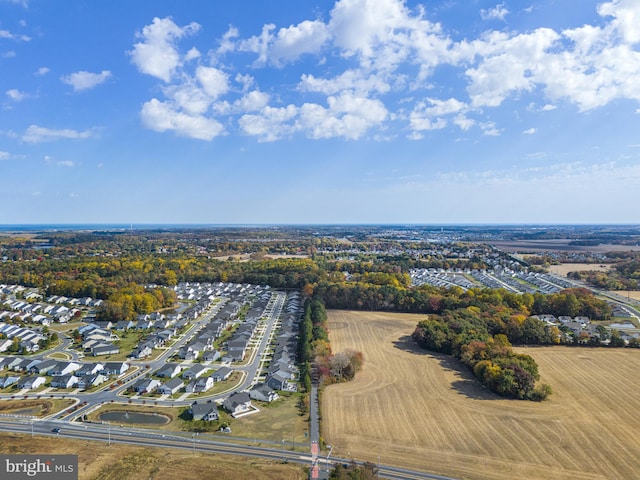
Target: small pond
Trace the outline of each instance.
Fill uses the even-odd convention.
[[[163,425],[170,422],[170,418],[164,415],[153,413],[127,412],[125,411],[110,411],[99,415],[99,420],[123,424],[154,425]]]

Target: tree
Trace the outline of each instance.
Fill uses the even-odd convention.
[[[600,343],[602,343],[607,342],[605,341],[609,339],[609,333],[605,326],[603,325],[597,325],[596,328],[596,332],[597,332]]]
[[[621,336],[619,331],[617,330],[612,330],[610,336],[610,341],[609,346],[614,347],[623,347],[625,346],[625,342],[623,338]]]

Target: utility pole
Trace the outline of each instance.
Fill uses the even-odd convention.
[[[333,449],[333,446],[331,445],[327,445],[328,449],[329,449],[327,454],[326,461],[326,471],[329,472],[329,459]]]

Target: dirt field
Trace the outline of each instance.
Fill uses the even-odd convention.
[[[565,277],[569,272],[584,271],[601,271],[605,272],[611,269],[612,265],[592,264],[570,263],[564,263],[566,264],[555,265],[551,265],[549,268],[550,272]]]
[[[421,316],[400,314],[334,311],[329,314],[330,336],[334,352],[351,347],[364,353],[365,366],[353,382],[327,387],[322,398],[323,439],[334,447],[334,454],[378,462],[378,454],[382,463],[408,467],[463,479],[599,479],[603,480],[637,478],[640,465],[640,445],[637,440],[637,432],[640,428],[640,351],[557,347],[523,348],[537,360],[543,381],[553,386],[554,394],[544,403],[506,400],[486,392],[457,361],[447,356],[430,354],[419,349],[407,338]]]
[[[590,246],[570,245],[571,239],[549,239],[547,240],[524,240],[502,241],[494,241],[489,243],[504,251],[515,253],[528,253],[558,251],[589,252],[603,253],[618,251],[639,251],[640,247],[629,245],[603,244]]]
[[[610,291],[606,293],[618,295],[622,297],[627,297],[640,301],[640,291],[632,291],[623,290],[619,291]]]
[[[192,480],[219,479],[252,480],[256,478],[276,480],[303,480],[307,477],[302,466],[293,465],[241,457],[196,453],[179,450],[159,448],[152,449],[126,445],[111,444],[108,448],[104,442],[91,442],[66,439],[62,442],[56,438],[32,437],[25,435],[11,434],[2,432],[0,436],[0,454],[40,454],[44,453],[67,454],[77,454],[79,461],[79,480],[124,480],[133,479],[156,480],[177,480],[188,479]]]

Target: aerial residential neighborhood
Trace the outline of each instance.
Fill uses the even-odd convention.
[[[270,382],[288,391],[296,390],[295,337],[300,315],[299,293],[288,294],[253,285],[191,283],[176,286],[177,297],[185,306],[179,313],[167,315],[157,313],[141,316],[135,321],[115,323],[96,321],[94,315],[95,301],[51,296],[45,300],[31,290],[12,285],[0,285],[0,290],[7,298],[30,297],[30,302],[38,301],[45,311],[49,301],[67,305],[79,305],[73,314],[80,325],[57,335],[58,344],[38,357],[38,342],[46,338],[48,332],[42,326],[20,327],[12,323],[0,323],[0,329],[9,343],[4,351],[19,338],[19,355],[0,356],[0,392],[24,394],[35,391],[39,394],[62,391],[81,400],[102,391],[112,399],[121,402],[149,398],[174,405],[190,405],[195,411],[194,419],[212,421],[218,418],[216,406],[225,407],[234,415],[259,410],[251,405],[249,394],[258,401],[271,402],[277,398],[277,393],[266,385]],[[6,307],[23,313],[29,311],[20,302],[4,300]],[[128,351],[121,351],[122,339],[131,336],[141,339],[130,344]],[[66,324],[50,310],[51,325]],[[217,384],[223,385],[209,399],[205,396]],[[78,419],[90,406],[90,399],[84,408],[75,415]],[[71,360],[58,360],[48,357],[53,353]],[[32,318],[27,316],[21,323],[32,324]],[[283,383],[280,377],[284,374],[290,382]],[[237,378],[232,376],[234,372],[242,373]],[[123,360],[113,361],[118,354]],[[16,317],[5,316],[9,322]],[[196,395],[196,403],[189,399]]]

